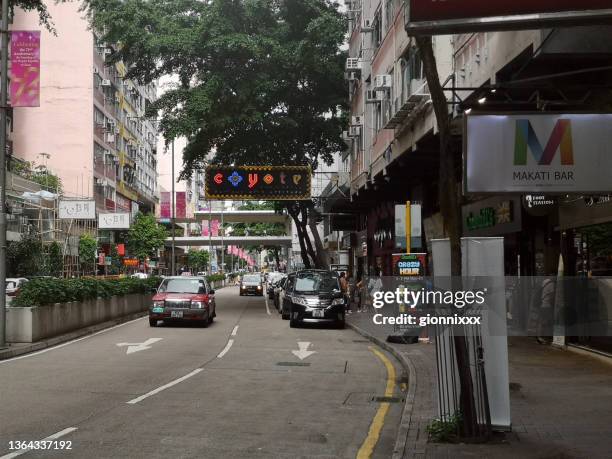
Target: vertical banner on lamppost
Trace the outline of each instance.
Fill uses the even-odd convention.
[[[10,56],[11,62],[10,87],[10,98],[12,107],[40,107],[40,31],[12,31],[11,36]]]
[[[160,218],[166,220],[171,218],[171,192],[161,192],[160,213]]]
[[[212,237],[218,237],[219,235],[219,220],[212,220],[211,223],[211,229]]]
[[[186,193],[184,192],[176,192],[176,218],[186,218]]]

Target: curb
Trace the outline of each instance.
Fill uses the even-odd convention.
[[[129,321],[148,315],[148,311],[143,311],[120,317],[109,321],[97,324],[71,332],[33,343],[29,343],[23,346],[20,346],[14,349],[9,349],[0,350],[0,361],[10,359],[22,355],[38,351],[71,341]]]
[[[405,457],[405,452],[412,415],[416,390],[417,380],[416,370],[412,362],[405,356],[392,346],[350,322],[346,321],[347,326],[359,334],[393,355],[400,363],[408,374],[408,390],[401,418],[394,449],[392,459],[401,459]]]

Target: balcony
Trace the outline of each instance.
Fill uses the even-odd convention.
[[[383,129],[394,129],[405,122],[408,119],[415,116],[422,105],[431,98],[426,80],[417,79],[419,80],[411,80],[409,91],[404,91],[393,103],[390,107],[391,112],[388,120]]]

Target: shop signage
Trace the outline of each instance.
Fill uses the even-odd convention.
[[[311,198],[311,168],[307,166],[240,166],[236,167],[212,165],[206,168],[205,177],[205,194],[207,199],[220,200],[305,200]]]
[[[535,26],[556,25],[572,22],[572,24],[585,23],[606,23],[612,16],[612,6],[608,0],[498,0],[487,2],[480,0],[407,0],[406,28],[409,32],[418,33],[444,34],[484,30],[497,30],[525,28],[542,28]]]
[[[349,273],[349,268],[350,268],[348,264],[330,264],[330,271],[334,271],[340,273],[342,272]]]
[[[59,219],[74,219],[91,220],[96,218],[96,210],[95,201],[71,200],[60,200],[58,209]]]
[[[12,107],[40,107],[40,31],[12,31],[10,34],[11,47],[10,45],[10,98]]]
[[[418,277],[425,276],[427,253],[413,253],[411,254],[393,254],[392,256],[394,275],[396,276],[411,277]]]
[[[521,231],[521,207],[519,197],[500,198],[496,197],[476,202],[463,206],[462,210],[463,230],[464,235],[469,236],[492,236]]]
[[[104,214],[99,214],[98,223],[98,229],[110,229],[114,230],[119,229],[130,229],[130,213],[106,213]]]
[[[351,247],[351,234],[353,233],[343,234],[341,241],[341,246],[339,247],[343,250],[349,250]]]
[[[557,205],[557,199],[553,196],[533,194],[523,195],[523,199],[522,201],[523,207],[527,213],[533,216],[546,216],[555,210]]]
[[[395,205],[395,247],[398,249],[406,249],[407,240],[406,239],[407,221],[409,215],[410,218],[410,230],[411,248],[421,249],[422,245],[422,208],[420,204],[416,204],[402,205]]]
[[[608,192],[612,186],[612,143],[610,139],[610,127],[612,123],[612,114],[519,114],[515,115],[469,115],[465,124],[466,189],[467,193],[589,193]]]
[[[129,267],[137,267],[139,264],[138,259],[127,259],[127,258],[123,260],[123,262],[124,266]]]

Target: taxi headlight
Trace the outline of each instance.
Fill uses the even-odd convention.
[[[191,304],[191,309],[201,309],[205,308],[205,303],[201,301],[192,301]]]

